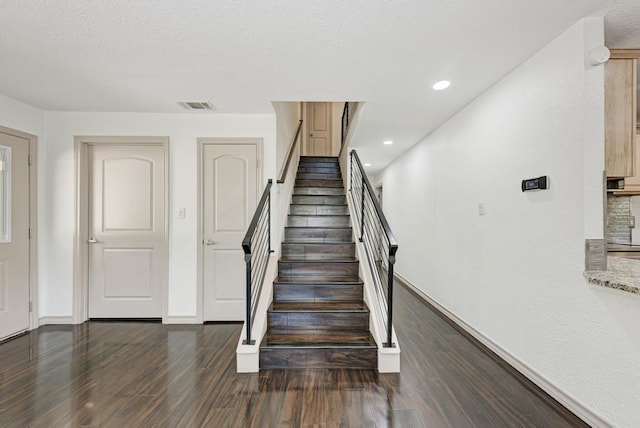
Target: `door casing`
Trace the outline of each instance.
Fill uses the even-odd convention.
[[[6,127],[0,126],[0,132],[6,134],[25,139],[29,141],[29,154],[30,158],[29,179],[29,190],[30,194],[29,203],[29,219],[31,236],[29,243],[29,299],[31,303],[31,310],[29,316],[29,330],[32,330],[40,326],[38,296],[37,265],[38,259],[37,255],[38,241],[37,212],[37,143],[37,136]]]
[[[239,137],[226,138],[222,137],[208,138],[204,137],[197,139],[197,151],[198,155],[197,164],[198,188],[197,187],[198,196],[197,241],[197,306],[196,323],[203,323],[204,317],[204,251],[203,244],[204,240],[203,229],[204,207],[203,176],[204,172],[203,165],[203,154],[204,146],[217,144],[222,145],[236,144],[255,145],[257,154],[258,165],[257,166],[257,203],[260,198],[264,189],[263,164],[263,138],[245,138]]]
[[[164,226],[165,242],[165,250],[163,255],[165,268],[162,277],[162,322],[166,324],[168,316],[168,284],[169,250],[170,193],[169,188],[170,179],[169,160],[169,137],[142,137],[134,136],[130,137],[118,136],[113,137],[105,136],[78,136],[74,138],[75,160],[75,215],[73,293],[73,324],[79,324],[88,320],[89,274],[89,254],[87,242],[89,238],[89,170],[88,149],[89,145],[160,145],[164,148],[165,188],[165,222]]]

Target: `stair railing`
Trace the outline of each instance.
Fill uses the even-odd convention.
[[[346,141],[348,133],[354,119],[354,116],[359,104],[358,102],[345,102],[342,115],[341,124],[341,146],[340,151],[338,157],[341,156],[346,145]]]
[[[386,331],[386,341],[382,346],[394,348],[395,344],[392,339],[394,267],[398,246],[396,240],[382,211],[381,207],[356,151],[352,150],[350,154],[351,158],[350,169],[350,194],[356,216],[358,238],[363,244],[369,267],[374,283],[374,288],[377,296],[376,300],[380,307]]]
[[[248,229],[243,239],[242,244],[246,266],[246,338],[242,343],[246,345],[254,345],[256,341],[251,339],[251,331],[266,271],[271,250],[271,194],[272,180],[269,179],[255,212]]]

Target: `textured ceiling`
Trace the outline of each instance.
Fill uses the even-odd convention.
[[[606,16],[608,45],[615,46],[640,46],[640,21],[638,0],[548,0],[526,1],[502,0],[352,0],[346,1],[240,0],[75,0],[57,1],[35,0],[0,0],[0,93],[47,110],[155,112],[183,112],[174,102],[182,100],[210,100],[221,113],[272,113],[271,101],[329,100],[366,101],[354,140],[377,169],[411,146],[577,20],[592,14]],[[436,93],[429,88],[434,81],[444,78],[453,81],[450,90]],[[397,144],[378,150],[381,141],[390,137]]]

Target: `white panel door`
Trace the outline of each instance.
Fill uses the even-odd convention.
[[[166,271],[165,248],[166,244],[165,229],[165,171],[164,148],[158,145],[89,145],[90,184],[89,205],[89,318],[162,318],[163,286]]]
[[[307,149],[306,154],[309,156],[331,156],[332,150],[332,132],[331,128],[332,122],[332,103],[326,102],[311,102],[307,104],[308,130],[309,134],[307,140]]]
[[[28,163],[29,147],[29,140],[0,132],[0,340],[29,329],[29,285],[30,281],[29,252],[29,171]]]
[[[257,146],[252,144],[205,144],[203,148],[203,255],[204,321],[242,321],[245,317],[245,268],[244,255],[241,244],[257,205]]]

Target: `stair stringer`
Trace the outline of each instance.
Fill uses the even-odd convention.
[[[368,266],[367,255],[363,243],[358,240],[356,226],[357,225],[353,225],[356,258],[360,261],[359,266],[360,277],[364,284],[364,294],[363,298],[370,311],[370,330],[378,348],[378,372],[383,373],[400,373],[400,345],[395,332],[395,327],[392,327],[392,339],[396,346],[393,348],[386,348],[382,345],[386,340],[386,332],[380,307],[377,303],[376,298],[375,284]],[[356,214],[353,208],[350,195],[347,191],[347,204],[349,208],[350,216],[352,224],[357,218]]]

